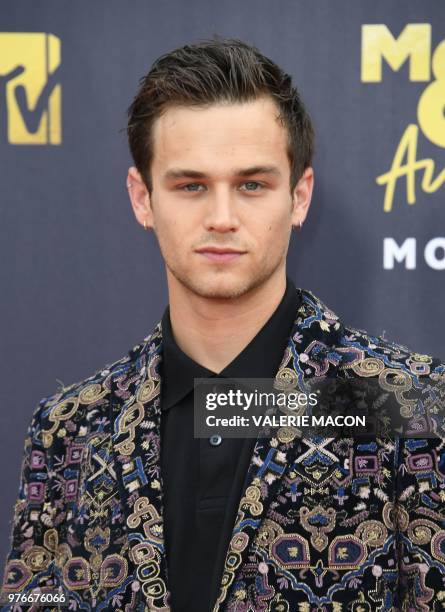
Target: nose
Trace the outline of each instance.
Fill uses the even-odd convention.
[[[237,230],[240,224],[237,212],[234,195],[230,193],[230,190],[222,187],[214,192],[207,202],[206,217],[205,215],[204,224],[207,231],[214,231],[223,233]]]

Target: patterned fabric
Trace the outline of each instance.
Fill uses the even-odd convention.
[[[379,610],[429,611],[445,609],[445,447],[443,439],[400,439],[300,438],[284,427],[273,438],[257,440],[225,563],[220,592],[213,611],[336,612],[365,612]],[[160,361],[162,357],[162,331],[159,323],[153,333],[124,357],[86,379],[42,400],[34,412],[27,436],[18,501],[14,513],[11,545],[2,586],[5,593],[29,592],[36,585],[64,586],[71,610],[170,610],[164,546],[162,512],[162,482],[160,470]],[[309,290],[300,290],[302,299],[276,380],[301,388],[314,376],[356,379],[370,377],[410,408],[410,392],[421,390],[420,410],[445,401],[445,365],[437,359],[411,352],[405,347],[348,327]]]

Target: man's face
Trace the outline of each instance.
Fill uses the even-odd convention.
[[[298,193],[290,191],[290,165],[287,153],[287,132],[277,119],[278,110],[271,98],[265,97],[248,103],[212,105],[205,107],[171,107],[153,125],[152,193],[147,197],[147,223],[154,228],[166,266],[169,283],[179,283],[193,293],[206,298],[233,298],[238,297],[263,284],[275,274],[281,274],[284,269],[292,223],[298,224],[305,216],[304,205],[298,208]]]

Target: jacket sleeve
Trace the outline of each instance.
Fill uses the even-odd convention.
[[[46,449],[42,437],[42,420],[46,405],[45,398],[38,405],[33,414],[26,436],[20,478],[18,497],[13,510],[9,551],[7,555],[2,587],[2,602],[8,601],[8,594],[29,593],[36,587],[47,587],[53,591],[58,587],[59,581],[54,570],[59,538],[58,530],[63,517],[63,506],[60,499],[54,499],[54,489],[51,445]]]
[[[445,609],[445,441],[442,428],[438,427],[434,436],[412,438],[406,437],[398,439],[398,467],[396,481],[396,499],[395,510],[399,573],[398,594],[400,609],[425,611]],[[426,393],[422,397],[423,405],[433,407],[435,416],[442,418],[444,410],[445,386],[444,367],[435,369],[440,373],[432,384],[426,385]]]

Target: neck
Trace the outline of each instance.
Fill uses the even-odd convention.
[[[274,275],[263,284],[238,298],[226,299],[205,298],[191,292],[167,272],[171,326],[176,343],[188,356],[201,365],[214,372],[219,373],[246,347],[271,316],[279,304],[284,294],[286,286],[285,269],[280,274]]]

